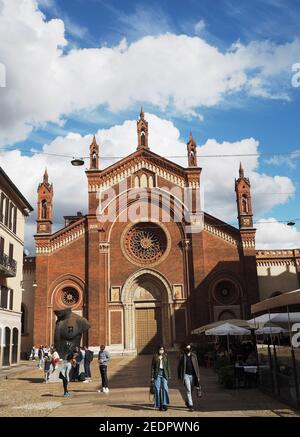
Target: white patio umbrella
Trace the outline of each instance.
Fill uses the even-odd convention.
[[[265,326],[261,328],[256,330],[256,335],[260,335],[264,334],[267,335],[283,333],[287,333],[289,331],[279,326]]]
[[[207,330],[205,331],[205,335],[216,336],[227,336],[227,341],[228,353],[229,351],[229,337],[230,335],[234,336],[245,335],[251,335],[251,331],[248,329],[241,327],[229,323],[225,323],[223,324]]]

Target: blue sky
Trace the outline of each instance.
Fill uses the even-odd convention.
[[[300,44],[299,40],[300,4],[297,0],[253,0],[248,2],[237,0],[184,0],[137,1],[95,0],[40,0],[37,7],[45,14],[41,26],[58,18],[64,25],[66,43],[61,45],[63,53],[55,56],[72,58],[72,72],[77,68],[77,58],[84,56],[93,63],[97,56],[104,58],[103,52],[96,54],[91,50],[106,47],[111,57],[122,41],[126,40],[126,47],[120,50],[120,57],[138,44],[150,45],[153,41],[147,42],[145,38],[152,36],[158,41],[168,34],[173,37],[170,46],[176,53],[176,37],[184,35],[188,37],[187,41],[178,39],[179,45],[188,43],[190,48],[195,43],[195,60],[203,52],[202,64],[198,65],[193,59],[193,50],[183,62],[187,71],[194,71],[190,79],[197,92],[197,73],[200,87],[205,73],[205,56],[208,56],[208,70],[217,69],[212,74],[212,89],[214,85],[214,76],[218,76],[218,68],[229,68],[225,57],[229,58],[234,51],[239,53],[231,62],[246,63],[239,72],[238,64],[233,72],[225,73],[215,87],[219,86],[222,81],[237,82],[241,79],[241,84],[221,90],[217,96],[213,92],[197,96],[194,102],[192,89],[189,100],[176,91],[184,84],[178,79],[166,97],[161,94],[159,74],[156,78],[158,93],[153,99],[147,93],[147,82],[157,92],[152,82],[152,73],[141,69],[142,79],[138,76],[136,64],[130,64],[138,82],[144,78],[143,90],[138,98],[135,92],[119,101],[112,95],[82,103],[81,95],[62,107],[45,113],[44,117],[36,115],[37,105],[28,109],[25,104],[21,115],[8,123],[20,123],[20,135],[8,135],[2,142],[3,147],[17,148],[24,151],[33,148],[41,151],[45,144],[50,144],[58,137],[65,137],[70,132],[80,133],[81,137],[122,124],[125,120],[135,120],[141,103],[147,112],[169,121],[180,131],[180,142],[186,142],[190,130],[200,146],[205,145],[208,139],[214,139],[219,144],[225,141],[233,144],[252,137],[259,142],[259,159],[249,170],[258,173],[263,181],[263,174],[274,178],[278,176],[289,178],[293,186],[294,195],[287,196],[284,204],[275,203],[268,209],[258,209],[256,219],[266,220],[269,216],[279,220],[300,218],[300,190],[299,157],[274,159],[263,154],[299,151],[300,125],[299,121],[300,89],[292,86],[292,65],[300,62]],[[53,39],[59,40],[61,32],[57,23],[47,33],[53,32],[53,37],[40,54],[33,68],[38,69],[38,59],[41,55],[41,63],[52,63],[49,59],[44,60],[44,53],[53,49]],[[157,72],[155,63],[160,62],[161,74],[170,68],[168,62],[153,56],[153,69]],[[37,45],[30,40],[31,49],[38,51],[44,42],[39,39]],[[216,166],[220,172],[228,157],[221,161],[216,157]],[[272,187],[268,183],[266,196],[283,196],[272,193]],[[81,63],[79,68],[83,70],[91,68],[91,64]],[[200,165],[205,169],[208,158],[201,158]],[[96,95],[98,80],[89,75],[87,80],[95,81]],[[4,43],[0,52],[5,61],[6,53]],[[136,58],[137,63],[149,62],[141,56]],[[56,94],[64,100],[64,87]],[[99,68],[99,76],[105,76],[108,72]],[[28,47],[19,46],[20,53]],[[4,95],[4,89],[0,89],[0,98]],[[247,157],[242,159],[247,169]],[[7,12],[6,21],[11,13],[13,9]],[[213,100],[206,105],[205,98]],[[118,57],[111,64],[120,62]],[[115,91],[122,94],[122,87]],[[296,227],[300,232],[300,220]],[[20,0],[27,3],[35,0]],[[55,82],[57,72],[52,75]],[[232,184],[236,175],[232,173]],[[125,77],[123,87],[128,83]],[[89,89],[85,83],[82,89]],[[36,12],[30,10],[33,17]]]

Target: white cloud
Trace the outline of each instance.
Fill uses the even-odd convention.
[[[199,21],[195,23],[194,27],[195,33],[196,34],[198,35],[202,33],[206,26],[205,21],[202,19],[199,20]]]
[[[284,156],[276,155],[270,158],[265,161],[267,164],[278,166],[286,165],[287,167],[291,169],[295,169],[297,167],[299,158],[300,158],[300,150],[294,150],[292,154]]]
[[[54,185],[54,221],[57,227],[62,224],[62,216],[87,211],[87,192],[86,177],[83,167],[74,167],[70,165],[70,158],[57,157],[39,153],[31,157],[21,155],[19,151],[1,152],[1,165],[35,208],[37,184],[41,181],[45,167],[47,167],[50,180]],[[229,222],[233,222],[237,214],[234,187],[234,178],[238,176],[240,157],[220,158],[205,158],[204,155],[253,154],[259,153],[259,142],[252,138],[247,138],[232,143],[228,142],[218,143],[215,139],[210,139],[198,149],[198,164],[202,167],[201,182],[204,188],[203,210]],[[246,176],[250,178],[252,186],[252,196],[255,216],[262,216],[274,206],[288,201],[291,195],[285,193],[292,193],[295,189],[291,180],[287,177],[277,176],[272,177],[259,172],[259,156],[246,157],[243,161]],[[151,150],[163,156],[184,156],[176,161],[185,168],[187,164],[186,151],[186,143],[181,140],[179,131],[172,122],[158,117],[152,114],[146,114],[146,118],[149,123],[149,143]],[[113,126],[108,129],[99,129],[96,135],[100,147],[100,157],[110,156],[115,157],[126,156],[134,151],[137,145],[136,120],[127,120],[122,124]],[[69,133],[66,137],[60,136],[43,148],[44,153],[71,156],[87,156],[92,135],[81,136],[75,133]],[[27,244],[32,245],[30,238],[34,224],[27,231]],[[106,167],[117,160],[108,161],[102,158],[101,167]],[[280,195],[267,195],[273,192],[286,194]],[[30,224],[34,221],[36,214],[32,214]]]
[[[252,200],[254,212],[258,217],[276,205],[285,204],[294,192],[295,188],[292,182],[288,177],[280,176],[276,176],[272,177],[259,172],[259,156],[246,156],[244,157],[236,156],[213,158],[205,158],[205,155],[259,155],[259,142],[252,138],[248,138],[239,141],[218,143],[216,140],[210,139],[204,145],[199,148],[199,153],[198,164],[203,167],[201,179],[204,186],[204,209],[225,220],[232,222],[237,215],[236,208],[234,188],[234,178],[238,176],[238,170],[241,159],[245,172],[245,176],[250,178],[252,194]]]
[[[287,224],[278,222],[275,218],[266,218],[258,221],[255,225],[257,229],[256,240],[256,245],[257,249],[291,249],[300,247],[300,232],[294,227],[288,226]]]
[[[300,40],[278,46],[269,41],[253,42],[246,46],[239,43],[224,52],[206,42],[203,38],[169,33],[144,37],[130,44],[123,41],[118,46],[71,50],[65,38],[65,23],[60,19],[46,20],[38,8],[36,0],[0,0],[0,61],[5,65],[7,72],[7,87],[1,90],[0,144],[6,144],[25,139],[33,128],[48,122],[58,123],[62,118],[75,112],[94,109],[101,104],[116,112],[136,105],[140,102],[150,103],[163,110],[167,108],[179,114],[199,114],[196,110],[201,107],[213,107],[228,97],[233,100],[233,94],[240,92],[265,98],[289,98],[286,91],[290,84],[290,68],[300,57]]]

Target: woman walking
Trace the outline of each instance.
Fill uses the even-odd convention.
[[[62,368],[59,375],[59,378],[62,379],[63,383],[64,393],[64,397],[69,397],[70,395],[70,393],[68,391],[68,384],[70,380],[70,372],[72,368],[72,367],[76,366],[76,361],[74,358],[73,354],[69,354],[67,357],[67,359]]]
[[[154,381],[155,395],[155,407],[162,411],[167,411],[169,403],[168,382],[170,378],[170,367],[169,362],[164,346],[161,345],[158,349],[152,360],[151,369],[151,380]]]

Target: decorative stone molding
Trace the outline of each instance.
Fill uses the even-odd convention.
[[[234,238],[230,235],[222,230],[207,223],[204,223],[204,230],[218,237],[235,246],[239,246],[239,240]]]
[[[191,248],[191,240],[189,239],[184,239],[181,241],[181,245],[184,250],[187,251]]]
[[[100,242],[99,243],[99,249],[100,253],[107,253],[109,252],[110,244],[110,243],[106,241],[102,241]]]
[[[99,190],[103,191],[119,183],[135,173],[141,169],[145,169],[150,171],[172,183],[181,187],[185,187],[186,183],[184,177],[175,174],[147,161],[144,159],[136,163],[132,162],[129,168],[125,168],[125,166],[122,166],[116,170],[112,172],[112,176],[107,176],[107,178],[101,182],[92,181],[95,183],[89,184],[89,192],[96,192]],[[200,184],[193,181],[191,187],[196,188]]]
[[[67,227],[65,230],[63,229],[57,232],[57,233],[50,237],[48,241],[38,242],[40,241],[36,240],[36,255],[49,255],[58,250],[66,246],[83,237],[85,233],[84,221],[81,220],[80,223],[75,223]]]
[[[243,240],[242,243],[242,247],[248,249],[255,249],[255,239],[246,239],[248,240]]]
[[[299,264],[299,261],[295,262],[294,260],[286,260],[282,259],[280,260],[257,260],[256,264],[258,265],[256,266],[265,266],[269,267],[274,266],[285,266],[287,265],[294,266],[297,264]]]

